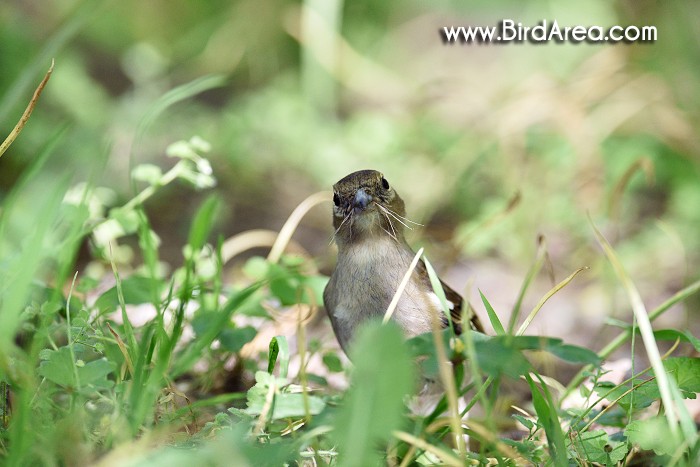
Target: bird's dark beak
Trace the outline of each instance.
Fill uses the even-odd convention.
[[[358,210],[364,210],[369,204],[372,200],[372,196],[367,194],[364,189],[359,189],[356,193],[352,204],[354,209]]]

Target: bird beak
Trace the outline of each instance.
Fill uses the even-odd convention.
[[[356,193],[353,202],[353,207],[357,210],[364,210],[369,204],[372,200],[372,196],[367,194],[364,189],[359,189]]]

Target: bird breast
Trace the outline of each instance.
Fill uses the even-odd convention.
[[[370,241],[353,243],[345,246],[339,251],[337,267],[330,280],[326,295],[326,303],[337,335],[342,347],[346,348],[356,328],[369,318],[382,318],[412,261],[414,254],[409,247],[390,238],[386,239],[374,238]],[[439,303],[431,290],[427,290],[415,271],[399,300],[393,316],[408,338],[430,330],[430,314],[438,311]]]

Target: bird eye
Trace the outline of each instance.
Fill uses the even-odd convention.
[[[333,201],[335,206],[339,206],[340,205],[340,201],[339,197],[337,193],[334,193],[333,197]]]
[[[384,189],[387,190],[390,188],[389,182],[384,178],[383,177],[381,181]]]

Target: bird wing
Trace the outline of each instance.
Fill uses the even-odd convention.
[[[462,315],[465,302],[467,307],[466,315],[470,321],[469,324],[471,329],[480,332],[484,332],[482,325],[472,306],[464,300],[462,296],[440,279],[440,283],[444,291],[448,307],[450,311],[450,315],[456,334],[461,334],[462,328]],[[420,260],[416,268],[419,275],[427,285],[428,290],[432,290],[432,285],[423,260]],[[443,327],[449,326],[449,322],[445,316],[442,316]]]

